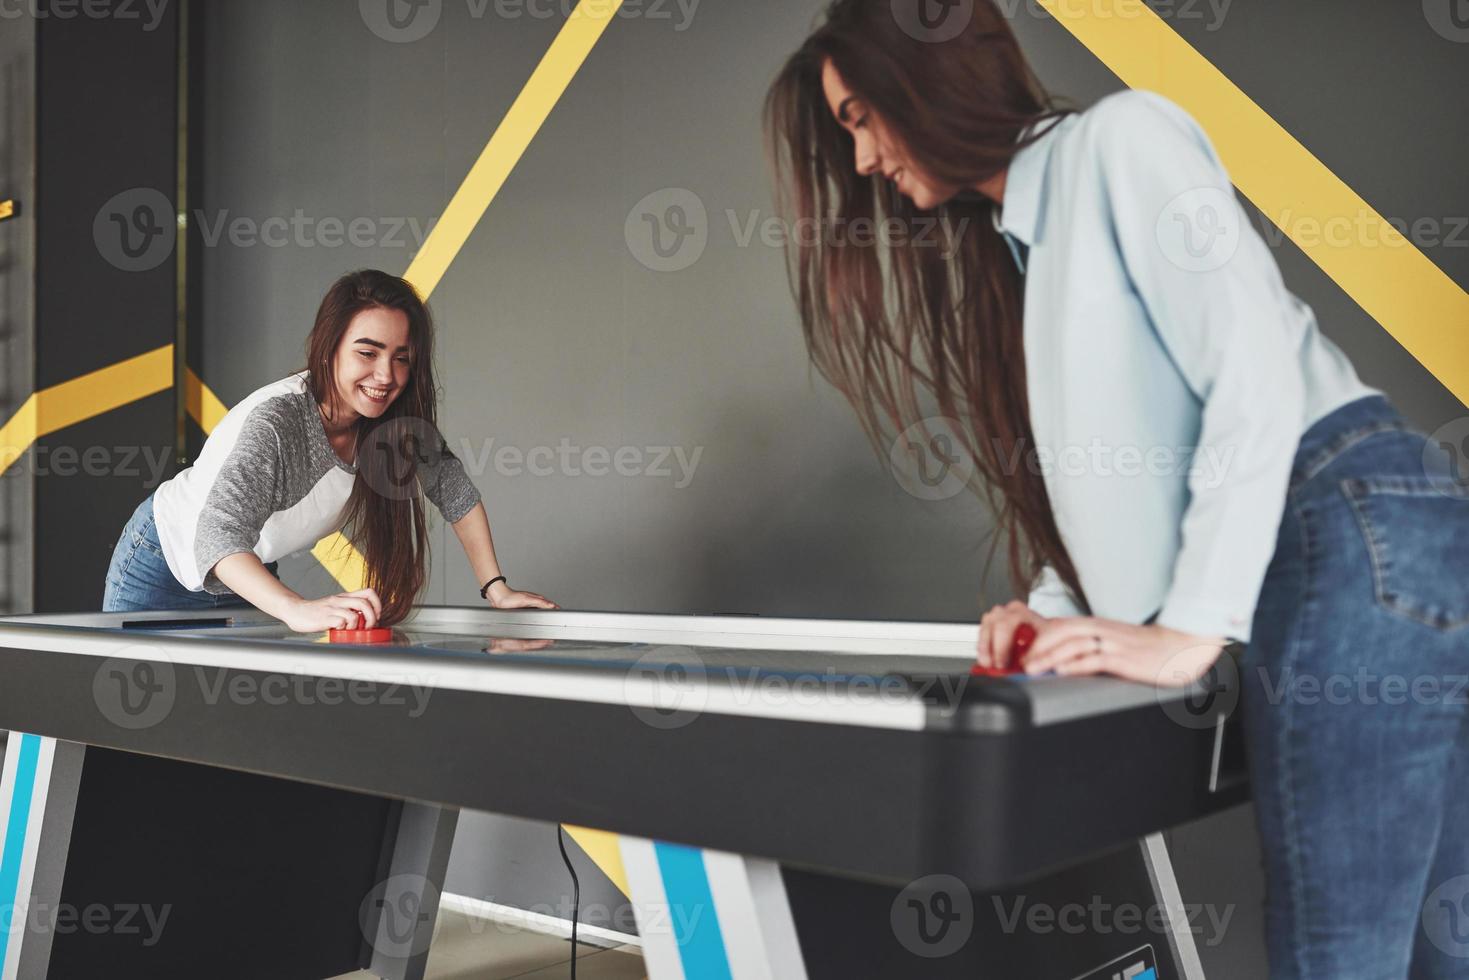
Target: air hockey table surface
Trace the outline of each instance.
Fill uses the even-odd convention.
[[[325,635],[295,634],[257,611],[89,613],[0,620],[0,727],[407,799],[549,819],[728,849],[896,882],[941,866],[980,889],[1012,881],[1241,801],[1243,782],[1226,749],[1227,696],[1099,678],[971,677],[976,625],[420,607],[381,645],[328,644]],[[774,806],[785,815],[778,827],[760,818]]]

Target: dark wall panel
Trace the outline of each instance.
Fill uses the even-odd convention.
[[[32,20],[7,21],[0,33],[0,200],[15,200],[19,207],[14,217],[0,222],[0,420],[10,419],[32,394],[34,381],[34,327],[35,167],[34,144],[35,110],[35,34]],[[31,611],[33,548],[32,524],[33,484],[24,458],[13,461],[0,478],[0,612],[22,613]]]
[[[176,329],[175,182],[177,75],[176,3],[159,12],[128,18],[119,4],[110,16],[48,17],[37,22],[37,161],[40,177],[35,212],[39,228],[35,265],[37,290],[36,389],[44,389],[173,342]],[[111,545],[143,493],[141,479],[116,473],[123,450],[172,445],[175,403],[170,391],[60,431],[38,441],[35,580],[37,612],[98,608]],[[39,459],[67,459],[69,450],[80,460],[109,458],[108,475],[60,475]]]

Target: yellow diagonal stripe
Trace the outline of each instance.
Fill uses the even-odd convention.
[[[340,585],[344,591],[356,591],[366,587],[366,566],[364,558],[347,537],[338,532],[321,539],[312,549],[312,554]]]
[[[631,897],[625,868],[618,843],[619,837],[616,833],[569,825],[563,825],[567,833],[619,890],[626,896]]]
[[[0,474],[4,473],[38,438],[37,423],[37,395],[31,394],[15,414],[0,429]]]
[[[15,202],[12,200],[4,200],[0,202],[0,220],[4,220],[13,216],[15,212]]]
[[[1128,86],[1160,92],[1185,108],[1207,130],[1237,187],[1365,311],[1464,403],[1469,404],[1469,295],[1348,186],[1140,0],[1093,0],[1087,4],[1063,0],[1040,0],[1050,13]],[[1345,244],[1317,231],[1345,222],[1354,230]]]
[[[208,388],[191,368],[187,368],[185,379],[185,396],[187,412],[207,435],[214,429],[227,413],[228,409],[218,397]]]
[[[166,345],[155,350],[117,363],[37,392],[37,435],[42,436],[148,396],[171,388],[174,380],[173,345]]]
[[[500,124],[404,276],[425,297],[430,296],[528,146],[622,4],[622,0],[581,0],[559,33]]]
[[[0,430],[0,473],[4,472],[39,438],[170,388],[173,383],[173,346],[168,345],[33,393]]]

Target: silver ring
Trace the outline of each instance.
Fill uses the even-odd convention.
[[[1093,635],[1094,647],[1094,653],[1100,655],[1103,651],[1102,642],[1102,638],[1097,635]]]

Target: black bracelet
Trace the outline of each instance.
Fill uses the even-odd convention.
[[[482,599],[486,599],[488,590],[498,582],[505,582],[508,586],[508,581],[505,576],[501,575],[494,578],[488,582],[480,589],[479,593]]]

